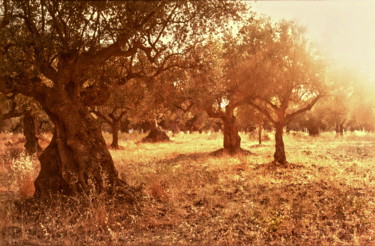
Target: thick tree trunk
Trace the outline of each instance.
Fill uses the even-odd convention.
[[[275,147],[274,160],[276,163],[285,164],[287,163],[286,158],[285,149],[283,139],[283,131],[284,125],[281,123],[276,123],[275,126],[276,133],[275,134]]]
[[[41,148],[38,142],[38,136],[37,138],[38,132],[38,124],[37,124],[35,115],[30,110],[26,110],[23,115],[23,122],[24,128],[23,126],[24,131],[24,135],[26,139],[25,147],[27,155],[32,155],[36,153],[41,150]]]
[[[102,193],[112,194],[117,186],[125,186],[126,184],[119,179],[111,156],[107,148],[98,123],[91,115],[87,109],[79,100],[75,100],[71,98],[60,98],[55,94],[43,101],[43,107],[51,119],[55,127],[55,134],[49,145],[40,157],[41,167],[41,171],[35,183],[36,191],[35,196],[44,199],[59,194],[71,196],[78,196]]]
[[[314,137],[319,136],[319,128],[315,126],[311,126],[307,128],[309,129],[308,130],[309,136],[313,136]]]
[[[51,141],[47,147],[39,157],[41,165],[41,170],[37,178],[34,183],[35,187],[35,197],[40,199],[45,200],[49,198],[60,194],[67,195],[72,193],[71,189],[68,183],[64,179],[62,175],[62,168],[63,164],[60,155],[57,143],[57,135],[55,130],[53,137]]]
[[[118,141],[119,137],[118,136],[120,125],[120,120],[114,120],[111,127],[112,127],[112,140],[111,147],[115,149],[118,149],[119,147]]]
[[[224,140],[224,151],[230,154],[235,154],[241,151],[241,145],[240,147],[241,139],[238,133],[238,129],[236,123],[236,119],[234,115],[233,110],[228,107],[226,109],[225,117],[223,118],[224,128],[223,126]]]
[[[161,129],[160,128],[157,123],[156,120],[150,123],[150,131],[148,135],[141,140],[144,142],[161,142],[170,141],[170,140],[167,134]]]

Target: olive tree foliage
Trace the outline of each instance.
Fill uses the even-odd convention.
[[[265,88],[266,88],[264,95],[258,95],[254,100],[250,100],[250,104],[265,115],[275,128],[275,150],[274,159],[275,163],[287,164],[283,139],[283,131],[285,126],[297,116],[306,111],[310,110],[325,93],[325,73],[324,64],[318,53],[311,45],[304,35],[304,29],[292,21],[280,21],[272,25],[273,45],[272,68],[268,72]]]
[[[75,195],[94,193],[121,194],[132,200],[132,196],[125,181],[119,179],[111,156],[107,148],[97,121],[90,113],[88,108],[103,104],[108,98],[112,89],[131,79],[143,75],[132,68],[126,70],[122,80],[104,80],[106,68],[124,59],[132,66],[137,63],[139,56],[145,56],[151,63],[167,67],[169,58],[179,54],[188,43],[201,39],[203,33],[212,31],[242,10],[241,3],[212,0],[206,1],[63,1],[42,0],[38,1],[20,1],[2,0],[1,9],[0,51],[1,56],[0,73],[0,91],[4,93],[18,92],[38,101],[53,123],[55,128],[53,137],[49,145],[40,156],[41,171],[35,183],[37,198],[46,199],[56,194]]]
[[[327,76],[330,82],[329,87],[329,92],[321,103],[320,102],[308,116],[312,119],[316,119],[325,128],[322,130],[333,130],[336,132],[336,136],[339,137],[344,135],[344,130],[357,130],[374,131],[374,122],[375,116],[373,96],[374,92],[374,88],[370,86],[373,84],[364,76],[350,68],[338,65],[334,65],[328,69]]]
[[[347,127],[348,130],[354,130],[374,132],[375,130],[375,107],[374,96],[375,90],[374,81],[370,82],[367,78],[359,78],[359,82],[355,88],[353,95],[353,99],[351,100],[352,104],[352,108],[349,121]]]

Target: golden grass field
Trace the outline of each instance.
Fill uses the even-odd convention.
[[[0,139],[5,143],[0,151],[4,164],[1,169],[0,245],[375,245],[375,134],[356,132],[337,139],[333,133],[324,133],[315,139],[302,133],[285,134],[285,142],[289,165],[284,168],[271,164],[274,149],[273,140],[266,141],[262,146],[257,145],[256,138],[242,133],[242,147],[252,152],[251,155],[232,157],[228,156],[216,157],[209,154],[222,147],[222,137],[219,133],[207,134],[176,134],[168,143],[139,143],[142,134],[120,134],[121,150],[110,150],[119,173],[129,184],[140,188],[138,203],[134,205],[99,199],[93,200],[78,209],[76,205],[71,207],[58,201],[53,207],[34,208],[35,204],[24,199],[31,196],[33,191],[32,181],[37,174],[38,162],[21,154],[15,159],[10,158],[10,152],[15,156],[22,150],[22,137],[4,133]],[[110,135],[104,134],[109,143]]]

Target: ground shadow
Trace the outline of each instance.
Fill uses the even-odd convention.
[[[157,161],[156,164],[174,164],[181,161],[196,161],[204,159],[210,157],[210,152],[203,152],[201,153],[194,153],[184,154],[180,154],[175,157],[169,159],[161,160]]]
[[[290,163],[288,162],[284,164],[277,163],[273,161],[274,162],[272,162],[261,164],[253,168],[253,170],[259,170],[264,169],[270,171],[276,170],[279,169],[302,169],[306,168],[304,165],[300,164]]]
[[[268,147],[271,145],[263,144],[253,144],[255,145],[250,145],[249,148],[255,148],[264,147]]]
[[[239,150],[234,153],[231,153],[224,149],[224,148],[220,148],[222,149],[219,149],[210,153],[209,155],[212,156],[216,157],[229,156],[238,156],[243,155],[247,156],[251,155],[255,155],[255,154],[248,150],[242,149]]]

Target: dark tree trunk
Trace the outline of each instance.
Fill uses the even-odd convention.
[[[112,140],[111,147],[115,149],[118,149],[119,147],[118,141],[119,137],[118,136],[120,125],[120,120],[114,120],[111,126],[112,128]]]
[[[285,149],[283,139],[283,132],[284,124],[277,122],[275,124],[275,131],[276,129],[275,138],[275,147],[274,160],[276,163],[285,164],[287,163],[286,158]]]
[[[258,128],[258,140],[260,146],[262,143],[262,125],[263,124],[259,123]]]
[[[316,126],[311,126],[307,128],[309,129],[308,130],[309,136],[313,136],[314,137],[319,136],[319,128]]]
[[[343,136],[344,134],[344,123],[346,122],[336,122],[336,136]]]
[[[159,142],[170,141],[170,140],[168,136],[158,125],[156,121],[154,121],[150,123],[150,131],[148,135],[141,140],[144,142]]]
[[[223,121],[224,125],[223,129],[224,137],[224,151],[230,154],[235,154],[241,151],[241,145],[240,147],[241,139],[238,133],[238,128],[236,124],[236,119],[233,112],[233,109],[227,106],[226,108],[225,117],[223,117]]]
[[[73,196],[78,196],[102,193],[113,194],[116,187],[126,185],[123,181],[119,179],[111,156],[107,148],[98,123],[91,115],[85,106],[78,99],[67,96],[61,98],[55,93],[42,101],[42,105],[52,121],[55,127],[55,133],[49,145],[40,157],[41,166],[41,170],[39,175],[35,182],[36,191],[35,196],[44,199],[59,194]]]
[[[55,130],[53,136],[53,137],[50,143],[39,157],[41,165],[41,170],[37,178],[34,183],[35,185],[35,197],[40,199],[45,200],[56,195],[61,194],[67,195],[72,193],[69,185],[64,179],[62,175],[62,168],[63,164],[60,155],[57,143],[57,135]]]
[[[340,130],[339,124],[337,121],[335,124],[335,128],[336,136],[339,136]]]
[[[37,138],[38,132],[38,125],[36,121],[37,120],[33,112],[29,110],[26,110],[23,115],[23,122],[24,128],[23,126],[24,131],[23,132],[26,139],[25,147],[26,151],[27,154],[30,155],[34,154],[41,150],[41,148],[38,142],[38,136]]]
[[[336,136],[343,136],[344,134],[344,125],[346,121],[347,120],[338,120],[336,123]]]

